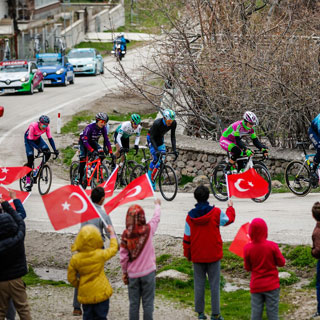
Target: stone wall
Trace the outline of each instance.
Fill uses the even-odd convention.
[[[171,162],[178,175],[196,176],[203,175],[210,176],[215,166],[222,160],[226,159],[227,156],[225,151],[220,147],[218,142],[208,141],[191,137],[181,135],[177,135],[177,148],[179,152],[179,156],[176,162]],[[302,160],[303,150],[283,150],[270,148],[269,159],[264,161],[272,175],[279,174],[284,174],[285,169],[289,162],[293,160]],[[169,137],[166,137],[166,146],[171,146]]]

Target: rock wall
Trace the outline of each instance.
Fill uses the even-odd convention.
[[[220,147],[218,142],[209,141],[186,136],[182,135],[178,135],[176,139],[177,141],[177,148],[179,152],[179,156],[176,162],[171,162],[178,175],[184,175],[196,177],[196,176],[203,175],[210,176],[215,166],[222,160],[227,158],[226,152]],[[270,148],[269,159],[264,161],[272,175],[279,174],[284,174],[286,167],[291,160],[302,160],[303,150],[286,150]],[[166,139],[166,146],[171,147],[170,138],[170,134]]]

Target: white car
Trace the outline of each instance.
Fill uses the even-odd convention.
[[[27,92],[33,95],[34,89],[38,89],[39,92],[43,92],[44,88],[43,74],[38,68],[35,61],[17,60],[11,60],[7,61],[0,61],[0,93],[4,93]]]
[[[97,53],[96,49],[92,48],[76,48],[78,49],[73,49],[69,52],[67,56],[69,61],[73,66],[74,72],[76,74],[91,74],[95,75],[104,73],[104,64],[103,59],[101,55]]]

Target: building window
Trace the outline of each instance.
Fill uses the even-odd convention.
[[[37,9],[50,5],[55,3],[59,3],[61,1],[57,0],[35,0],[35,9]]]

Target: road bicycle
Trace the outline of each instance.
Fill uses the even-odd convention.
[[[98,155],[93,157],[90,157],[87,155],[85,160],[81,161],[74,161],[71,163],[69,172],[70,174],[70,181],[72,185],[80,185],[80,171],[79,173],[80,162],[86,162],[85,169],[85,173],[81,182],[81,185],[85,188],[90,185],[92,190],[93,189],[103,182],[107,180],[109,176],[109,170],[106,164],[101,159]],[[75,146],[76,149],[79,149],[79,146]]]
[[[256,198],[252,198],[252,200],[258,203],[264,202],[269,196],[271,192],[271,176],[266,166],[263,162],[265,159],[265,157],[260,150],[255,150],[252,156],[244,156],[237,159],[237,164],[239,161],[243,161],[244,168],[243,173],[251,168],[254,168],[260,176],[261,176],[268,182],[269,186],[268,193],[262,197]],[[227,170],[227,165],[230,155],[228,152],[228,158],[220,162],[213,170],[211,177],[209,178],[211,190],[215,198],[220,201],[228,201],[227,185],[226,180],[226,175],[231,174],[230,170]],[[258,160],[253,160],[253,157],[260,159]]]
[[[174,170],[170,165],[166,163],[168,155],[175,155],[175,152],[169,152],[167,153],[161,153],[157,164],[158,168],[153,179],[153,183],[158,184],[160,192],[164,199],[168,201],[172,201],[176,196],[178,189],[178,182],[176,174]],[[148,158],[146,156],[145,150],[149,148],[143,147],[139,148],[143,151],[143,159],[141,160],[144,165],[139,164],[134,167],[131,174],[131,181],[138,177],[148,172],[149,166],[150,161],[152,161],[152,157]]]
[[[115,162],[111,160],[107,160],[106,163],[111,173],[115,167],[116,163],[117,162],[118,162],[119,168],[115,185],[115,189],[116,189],[122,186],[126,186],[132,181],[131,178],[131,173],[134,167],[138,164],[136,161],[127,159],[127,154],[129,153],[130,149],[124,148],[123,152]],[[124,160],[123,162],[121,158],[123,156],[124,156]]]
[[[43,152],[42,151],[38,151],[38,153],[35,157],[35,159],[41,159],[40,165],[39,166],[35,168],[33,162],[32,171],[30,177],[31,188],[35,184],[37,184],[40,195],[44,195],[48,193],[50,190],[52,182],[52,171],[50,167],[46,162],[45,164],[45,156]],[[26,188],[26,177],[28,176],[23,176],[25,177],[20,178],[19,183],[21,192],[22,191],[27,191]],[[50,154],[54,154],[53,160],[57,159],[58,155],[52,152],[50,152]],[[28,164],[24,164],[25,167]]]
[[[301,146],[303,149],[303,153],[304,161],[295,160],[290,162],[287,167],[285,171],[285,180],[287,185],[291,192],[298,196],[304,196],[308,194],[312,188],[318,188],[318,183],[313,186],[311,182],[311,170],[313,166],[313,159],[309,159],[314,157],[316,154],[307,154],[306,152],[305,145],[310,145],[310,142],[297,142],[297,146]]]

